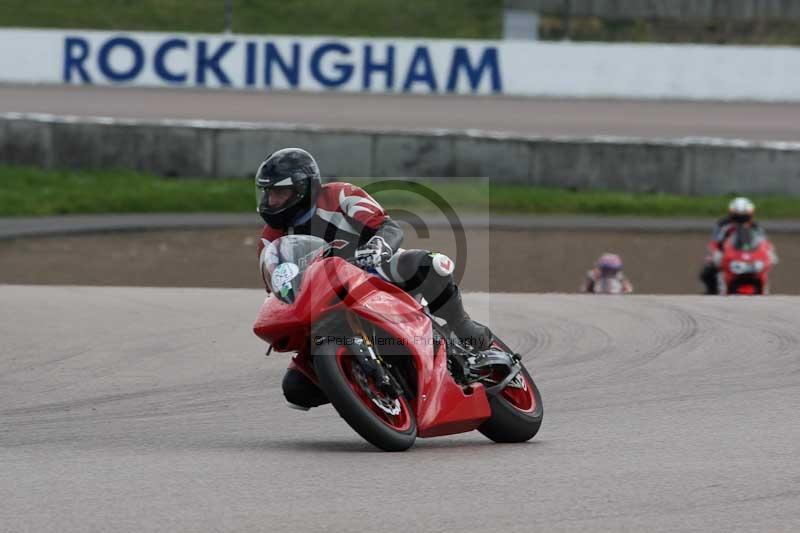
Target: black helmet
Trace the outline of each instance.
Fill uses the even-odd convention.
[[[255,177],[258,212],[269,226],[280,228],[285,228],[293,225],[300,218],[315,206],[321,183],[320,173],[316,161],[307,151],[297,148],[285,148],[272,153],[260,165]],[[269,206],[269,191],[273,189],[285,189],[290,189],[295,193],[279,206]]]

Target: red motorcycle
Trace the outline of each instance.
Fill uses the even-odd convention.
[[[717,250],[716,255],[719,266],[718,285],[720,294],[760,295],[769,293],[769,273],[771,269],[778,261],[772,244],[766,237],[763,231],[739,224],[724,241],[721,252]]]
[[[488,350],[478,351],[462,343],[415,298],[375,274],[370,273],[331,253],[337,245],[312,236],[288,235],[269,243],[262,257],[262,272],[272,294],[262,304],[253,332],[280,352],[297,352],[290,364],[319,386],[342,418],[366,440],[385,451],[402,451],[412,446],[417,436],[424,438],[478,430],[494,442],[525,442],[537,434],[543,418],[541,395],[518,354],[497,338]]]

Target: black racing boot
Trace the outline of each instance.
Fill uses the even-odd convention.
[[[706,291],[705,295],[715,295],[719,294],[718,283],[717,279],[718,271],[716,267],[711,264],[706,264],[700,274],[700,279],[705,286]]]
[[[328,403],[329,401],[324,392],[315,385],[312,381],[299,371],[293,368],[288,368],[283,379],[282,386],[284,395],[290,407],[300,410],[306,411],[313,407],[316,407]]]
[[[473,320],[464,309],[460,293],[457,286],[451,283],[435,302],[444,301],[437,309],[431,309],[432,313],[445,320],[450,328],[463,344],[467,344],[479,350],[485,350],[491,347],[493,339],[493,334],[489,328]]]
[[[459,322],[453,323],[448,322],[451,328],[462,343],[470,345],[479,350],[486,350],[491,347],[493,340],[493,334],[489,328],[473,320],[465,313],[463,318]]]

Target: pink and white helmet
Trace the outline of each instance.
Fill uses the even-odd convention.
[[[605,253],[596,261],[596,267],[603,272],[607,272],[611,273],[621,271],[623,268],[623,263],[621,258],[619,255],[611,253]]]

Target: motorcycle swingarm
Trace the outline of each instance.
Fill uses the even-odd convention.
[[[522,368],[520,364],[516,363],[510,370],[509,374],[500,382],[490,387],[486,387],[485,390],[487,397],[492,398],[496,396],[501,393],[514,378],[518,375]]]
[[[522,367],[519,361],[520,359],[518,354],[512,354],[495,349],[479,352],[482,358],[480,365],[472,366],[468,369],[474,372],[483,368],[487,369],[493,366],[503,366],[508,369],[508,373],[504,379],[496,384],[489,387],[485,387],[485,392],[488,398],[496,397],[518,375]],[[430,317],[434,332],[438,333],[446,343],[445,338],[451,342],[455,341],[455,347],[467,357],[476,355],[476,353],[459,345],[453,337],[452,333],[436,322],[433,316],[428,313],[425,313]],[[447,357],[454,357],[449,352]],[[436,340],[436,334],[433,339]],[[480,381],[479,378],[474,381]]]
[[[481,358],[480,363],[472,368],[473,371],[479,371],[482,369],[490,369],[493,367],[507,367],[508,373],[501,381],[494,385],[485,388],[486,395],[491,398],[497,395],[518,375],[522,368],[521,364],[518,361],[513,355],[497,350],[489,350],[481,353]]]

